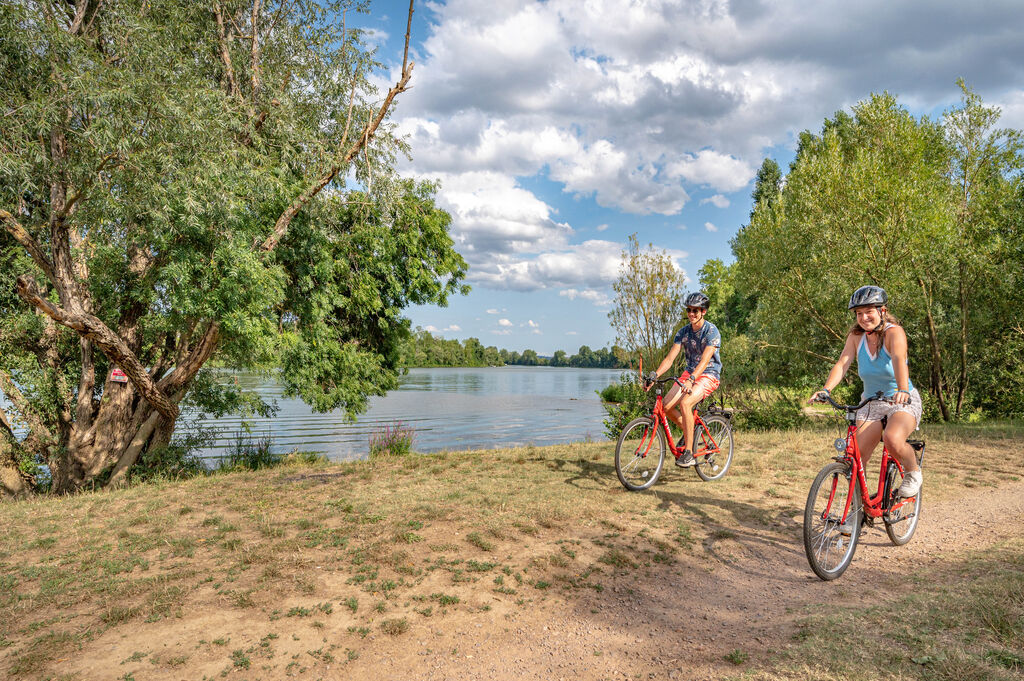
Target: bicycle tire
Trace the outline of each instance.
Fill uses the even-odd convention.
[[[916,530],[920,516],[922,507],[921,494],[923,489],[918,491],[913,505],[903,507],[894,511],[890,511],[883,516],[886,532],[890,540],[894,545],[901,546],[909,542]],[[897,491],[903,477],[895,463],[889,465],[888,479],[890,494],[890,504],[898,503]]]
[[[721,416],[714,415],[704,419],[707,431],[699,425],[695,426],[694,442],[694,454],[696,461],[695,470],[698,476],[705,482],[717,480],[723,477],[729,469],[732,460],[734,447],[732,426],[729,420]],[[700,453],[707,450],[709,435],[720,451],[710,454]]]
[[[803,530],[805,552],[811,568],[818,577],[826,581],[834,580],[843,574],[852,561],[861,532],[861,510],[859,483],[850,484],[851,469],[847,463],[834,462],[826,466],[819,472],[811,486],[805,507]],[[851,535],[845,538],[840,531],[843,510],[851,490],[854,495],[850,513],[855,514]]]
[[[649,488],[656,482],[663,469],[667,446],[662,428],[651,417],[639,417],[631,421],[625,426],[616,443],[615,456],[615,468],[618,478],[625,488],[631,491],[637,491]],[[658,441],[647,448],[646,444],[651,438],[650,428],[653,428]],[[637,453],[642,441],[646,452]]]

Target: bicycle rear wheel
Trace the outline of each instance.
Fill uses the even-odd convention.
[[[821,470],[813,482],[806,502],[803,529],[804,547],[811,568],[820,579],[828,581],[838,578],[851,563],[861,531],[861,509],[859,483],[851,484],[851,467],[844,463],[835,462],[828,465]],[[850,536],[842,535],[843,514],[851,491],[854,495],[850,505],[850,514],[854,517]]]
[[[730,467],[733,454],[733,435],[731,423],[724,417],[715,415],[704,419],[706,430],[699,425],[695,427],[693,454],[696,460],[695,470],[698,476],[704,481],[718,480],[724,476]]]
[[[895,506],[903,502],[899,508],[889,510],[883,517],[886,532],[892,543],[900,547],[909,542],[916,530],[921,511],[921,494],[923,490],[919,490],[912,503],[907,503],[897,496],[898,488],[902,482],[903,476],[894,462],[890,463],[888,471],[888,487],[890,495],[890,505]]]
[[[628,422],[617,440],[615,452],[615,468],[618,477],[623,486],[632,491],[647,489],[655,483],[663,468],[666,450],[666,443],[663,431],[651,417],[641,417]]]

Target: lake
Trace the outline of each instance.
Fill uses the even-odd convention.
[[[346,423],[341,412],[316,414],[298,398],[283,398],[281,385],[271,377],[241,372],[224,372],[225,377],[277,404],[279,409],[274,418],[251,418],[251,439],[271,438],[274,452],[313,451],[326,454],[331,460],[348,460],[366,457],[371,434],[398,421],[415,430],[413,450],[423,452],[552,444],[605,439],[602,421],[606,415],[596,392],[620,378],[621,370],[509,366],[505,367],[413,369],[400,379],[400,387],[383,397],[370,398],[368,411],[358,417],[357,423]],[[199,452],[202,457],[221,457],[233,448],[242,432],[242,420],[235,416],[189,423],[183,420],[178,431],[216,430],[212,447]]]

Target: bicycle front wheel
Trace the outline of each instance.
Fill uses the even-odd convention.
[[[833,580],[842,575],[852,561],[861,529],[861,516],[859,484],[851,484],[851,467],[844,463],[835,462],[822,469],[813,482],[806,502],[803,527],[803,536],[806,555],[813,571],[823,580]],[[847,523],[848,536],[843,533],[843,515],[850,493],[854,493],[849,512],[852,522]]]
[[[618,438],[615,451],[615,468],[618,477],[623,486],[632,491],[647,489],[655,483],[663,468],[666,450],[666,443],[664,433],[655,420],[649,417],[640,417],[629,422]]]
[[[704,419],[706,429],[698,424],[695,428],[693,453],[696,461],[695,469],[698,476],[704,481],[718,480],[724,476],[730,467],[733,454],[733,437],[732,426],[728,419],[716,415]]]
[[[889,464],[889,487],[892,505],[896,506],[903,502],[899,508],[892,509],[883,517],[886,532],[892,543],[898,546],[908,543],[916,530],[921,511],[921,493],[923,489],[918,491],[913,503],[907,503],[897,497],[897,490],[902,482],[903,476],[894,462]]]

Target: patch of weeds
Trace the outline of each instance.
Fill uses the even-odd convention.
[[[379,427],[369,436],[369,458],[392,456],[406,456],[412,451],[412,446],[415,435],[415,431],[411,426],[407,426],[400,421],[396,421],[392,424],[385,424]]]
[[[380,623],[379,628],[384,633],[393,636],[397,636],[407,632],[410,626],[408,621],[404,618],[398,619],[390,619],[384,620]]]
[[[637,564],[624,552],[617,549],[611,548],[599,557],[597,561],[619,569],[636,568]]]
[[[358,635],[361,638],[365,638],[370,632],[370,628],[363,626],[351,626],[346,630],[350,633]]]
[[[100,620],[106,624],[114,626],[128,621],[140,614],[138,608],[114,605],[107,608],[100,616]]]
[[[424,527],[424,523],[418,520],[411,520],[406,524],[413,530],[420,530]]]
[[[150,654],[146,652],[137,651],[120,663],[123,665],[128,663],[140,661]]]
[[[387,609],[387,605],[385,601],[379,601],[374,605],[374,610],[379,613],[384,613]]]
[[[466,537],[466,541],[483,551],[489,552],[494,549],[493,543],[484,538],[479,532],[471,532]]]
[[[723,659],[732,664],[738,666],[744,664],[750,658],[748,653],[739,649],[734,649],[723,656]]]
[[[737,537],[737,535],[734,531],[723,528],[719,528],[712,531],[711,535],[710,535],[712,539],[720,540],[729,539],[733,539]]]
[[[432,551],[436,553],[454,552],[459,550],[460,547],[454,544],[446,543],[440,544],[431,544],[427,547]]]
[[[414,532],[410,531],[401,533],[395,536],[395,540],[403,543],[410,544],[418,542],[423,541],[423,537]]]
[[[345,651],[346,657],[348,661],[353,661],[358,659],[359,655],[358,651],[346,648]]]
[[[537,527],[532,525],[527,524],[519,521],[513,521],[512,525],[521,532],[529,536],[536,536],[539,531]]]
[[[211,641],[212,645],[222,646],[226,646],[230,641],[230,637],[226,638],[218,638]]]
[[[434,593],[429,597],[433,600],[437,601],[439,605],[443,607],[445,606],[458,604],[460,600],[458,596],[453,596],[441,593]]]
[[[993,649],[987,651],[984,655],[984,659],[991,663],[1013,671],[1024,671],[1024,658],[1017,654],[1008,650],[1001,650]]]
[[[330,652],[326,651],[322,648],[316,650],[306,651],[308,655],[318,660],[328,664],[334,661],[334,657]]]
[[[432,614],[432,610],[433,610],[432,606],[427,606],[423,608],[414,608],[413,611],[425,617],[430,617]]]
[[[255,607],[255,603],[252,597],[253,590],[250,589],[236,592],[234,591],[228,592],[227,595],[232,605],[239,608],[248,608]]]
[[[251,661],[247,655],[245,650],[241,649],[237,649],[231,653],[231,658],[234,668],[247,669],[251,666]]]
[[[290,609],[287,613],[286,617],[308,617],[312,614],[312,610],[310,609],[299,606],[295,606]]]
[[[346,599],[343,603],[353,614],[357,612],[358,608],[358,599],[355,597],[351,597]]]
[[[546,589],[550,586],[550,582],[545,581],[541,580],[537,580],[534,584],[535,588],[542,590]]]
[[[333,607],[331,603],[327,602],[322,602],[317,605],[316,608],[319,611],[324,614],[330,615],[333,611]]]
[[[468,560],[466,563],[466,569],[470,572],[488,572],[496,566],[496,563],[486,562],[480,562],[473,560]]]

